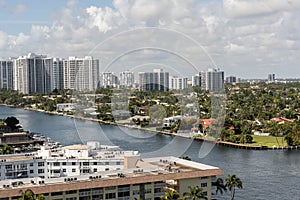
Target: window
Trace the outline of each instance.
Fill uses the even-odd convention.
[[[12,169],[12,165],[5,165],[5,169]]]
[[[66,164],[66,162],[62,162],[62,165],[65,166]]]
[[[76,172],[76,169],[72,169],[72,172]]]
[[[34,172],[34,170],[30,170],[30,174],[33,174]]]
[[[76,165],[76,162],[72,162],[72,165]]]
[[[83,166],[89,166],[89,162],[83,162]]]
[[[77,190],[70,190],[65,192],[67,193],[65,194],[76,194],[77,192]]]
[[[44,166],[44,162],[38,162],[38,166]]]
[[[56,166],[60,166],[60,163],[58,162],[54,162],[53,165]]]
[[[31,167],[35,164],[32,163],[30,163],[30,167]]]
[[[52,191],[51,196],[58,196],[64,194],[61,192],[53,192]]]
[[[145,189],[145,194],[153,192],[151,190],[151,188],[147,188],[149,189]]]
[[[207,183],[201,183],[201,186],[202,188],[207,187]]]
[[[97,165],[97,162],[94,162],[93,165]]]
[[[140,193],[140,191],[138,190],[133,190],[132,194],[135,195],[139,195]]]
[[[203,194],[207,196],[207,191],[204,191]]]
[[[202,179],[208,179],[208,177],[206,176],[202,177],[200,178]]]
[[[38,169],[38,173],[44,173],[44,169]]]
[[[116,165],[120,165],[120,161],[118,161],[117,160]]]
[[[116,198],[116,194],[114,193],[108,193],[105,195],[106,199],[112,199]]]
[[[94,168],[93,171],[96,172],[97,172],[97,168]]]
[[[63,172],[66,172],[66,169],[63,169]]]

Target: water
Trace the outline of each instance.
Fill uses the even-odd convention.
[[[50,115],[36,112],[28,111],[18,108],[10,108],[0,106],[0,118],[5,118],[9,116],[14,116],[19,119],[25,130],[42,133],[47,137],[51,137],[54,141],[58,141],[65,145],[84,142],[92,140],[97,140],[106,145],[117,145],[124,149],[141,151],[143,157],[153,156],[170,155],[178,156],[187,155],[192,158],[192,160],[219,167],[224,171],[224,177],[228,174],[236,174],[243,182],[244,189],[236,191],[236,199],[283,200],[300,199],[300,192],[299,188],[300,180],[300,151],[257,151],[236,149],[220,146],[216,146],[203,158],[199,158],[199,150],[204,143],[187,139],[154,134],[148,132],[106,125],[100,125],[94,122],[77,120],[61,116]],[[229,199],[229,193],[219,197],[219,199]]]

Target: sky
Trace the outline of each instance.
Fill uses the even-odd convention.
[[[169,0],[92,0],[88,1],[64,0],[27,1],[17,0],[0,0],[0,58],[6,59],[12,57],[26,55],[30,52],[47,55],[53,57],[83,56],[90,55],[100,59],[102,71],[120,71],[129,70],[144,71],[159,67],[169,71],[174,75],[189,76],[209,68],[219,68],[225,71],[225,76],[232,75],[243,78],[267,78],[268,73],[275,73],[277,78],[300,78],[300,0]]]

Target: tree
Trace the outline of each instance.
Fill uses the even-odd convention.
[[[229,190],[231,193],[231,200],[233,200],[235,195],[235,189],[237,188],[241,189],[243,188],[242,181],[234,174],[232,175],[228,175],[226,179],[226,183],[225,185]]]
[[[161,197],[159,197],[163,200],[175,200],[179,199],[180,195],[176,190],[170,190],[166,192],[165,191],[165,195]]]
[[[11,116],[13,117],[7,117],[5,120],[6,125],[12,129],[16,129],[16,125],[19,124],[19,120],[15,117]]]
[[[46,199],[43,194],[39,194],[36,196],[33,192],[32,190],[28,189],[24,192],[22,190],[22,197],[17,200],[44,200]]]
[[[217,195],[219,190],[222,195],[223,193],[223,191],[227,191],[227,189],[225,185],[224,186],[224,182],[222,178],[218,178],[215,182],[212,182],[212,186],[216,186],[216,193]]]
[[[183,199],[188,200],[194,200],[203,199],[207,200],[207,198],[203,191],[203,189],[198,186],[193,187],[189,186],[189,191],[184,193],[183,195]]]
[[[11,154],[13,150],[14,149],[10,146],[6,144],[4,144],[0,149],[0,154]]]

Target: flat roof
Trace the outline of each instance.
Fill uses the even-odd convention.
[[[71,177],[65,177],[45,179],[35,178],[15,179],[0,181],[0,199],[4,197],[20,196],[20,190],[25,190],[29,187],[35,194],[44,193],[48,193],[62,191],[107,187],[112,186],[144,183],[149,182],[157,182],[161,181],[185,179],[198,177],[222,175],[223,171],[219,168],[174,157],[160,157],[156,158],[149,158],[140,160],[137,164],[136,168],[111,171],[105,171],[92,174],[83,175]],[[17,186],[1,187],[3,185],[11,185],[11,182],[22,181],[24,184]],[[31,184],[31,180],[35,180],[35,184]]]

